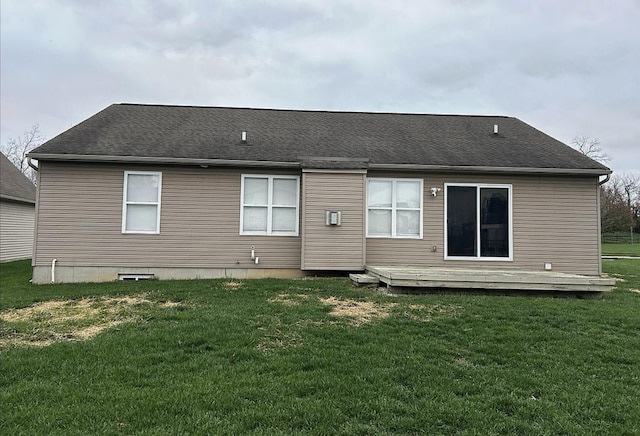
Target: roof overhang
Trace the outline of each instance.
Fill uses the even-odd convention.
[[[369,164],[369,170],[393,170],[416,171],[423,171],[443,173],[447,172],[466,173],[494,173],[517,174],[543,174],[583,176],[597,176],[611,174],[611,169],[580,169],[558,168],[509,167],[481,166],[452,166],[430,165],[400,164]]]
[[[23,198],[0,194],[0,199],[2,200],[14,202],[23,203],[31,205],[35,205],[35,200],[31,200]]]
[[[215,166],[232,167],[258,167],[281,168],[301,168],[302,164],[300,161],[269,161],[247,160],[186,158],[141,156],[118,156],[63,154],[29,153],[28,156],[35,160],[50,161],[109,163],[171,165]],[[514,174],[535,174],[581,176],[599,176],[611,174],[611,170],[607,168],[584,168],[580,169],[564,168],[505,167],[491,166],[424,165],[410,164],[384,164],[368,163],[367,168],[371,170],[431,172],[444,173],[448,172],[463,173],[491,173]],[[337,158],[329,158],[333,161]]]
[[[29,157],[33,159],[45,161],[61,161],[76,162],[74,161],[101,163],[122,163],[145,164],[187,165],[212,166],[276,167],[279,168],[300,168],[300,162],[287,162],[265,161],[214,159],[184,158],[164,157],[136,156],[113,156],[91,155],[51,154],[33,153],[29,153]]]

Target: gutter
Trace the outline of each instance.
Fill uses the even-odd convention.
[[[32,163],[32,158],[31,156],[27,156],[27,163],[29,167],[31,167],[34,171],[38,172],[39,170],[39,168]]]
[[[371,170],[400,170],[409,171],[414,170],[419,171],[442,172],[482,173],[514,173],[539,174],[574,175],[597,175],[610,174],[612,170],[606,169],[578,169],[556,168],[509,167],[479,166],[458,166],[436,165],[397,164],[396,164],[369,164],[368,168]]]
[[[74,161],[104,163],[158,164],[213,166],[248,167],[293,168],[297,169],[301,168],[301,162],[263,161],[231,159],[172,158],[168,157],[118,156],[31,153],[27,157],[39,160],[62,161]],[[514,167],[478,166],[421,165],[417,164],[381,164],[369,163],[366,167],[370,170],[428,171],[429,172],[490,173],[535,174],[545,174],[583,176],[591,175],[595,176],[610,175],[612,171],[608,169],[581,169]],[[327,158],[332,161],[337,158]],[[352,159],[344,159],[349,162]]]
[[[608,182],[610,179],[611,172],[607,174],[606,175],[605,179],[604,179],[598,183],[599,185],[600,186]]]
[[[126,156],[111,156],[89,155],[54,154],[30,153],[29,157],[39,160],[62,161],[104,162],[113,163],[163,164],[173,164],[210,166],[236,166],[296,168],[300,168],[300,162],[294,162],[261,161],[243,160],[213,159],[182,158],[160,157]]]

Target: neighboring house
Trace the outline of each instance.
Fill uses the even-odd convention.
[[[606,167],[513,117],[338,112],[120,104],[114,104],[35,149],[29,156],[38,160],[39,174],[33,282],[50,282],[53,263],[57,281],[93,281],[150,275],[161,278],[298,276],[324,270],[359,271],[367,265],[410,265],[427,267],[494,268],[535,271],[552,268],[554,272],[600,276],[599,207],[599,177],[612,172]]]
[[[34,217],[36,194],[36,186],[12,164],[4,154],[0,153],[0,262],[31,258],[33,249]]]

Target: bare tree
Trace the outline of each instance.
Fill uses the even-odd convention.
[[[623,231],[630,231],[632,240],[634,231],[640,230],[640,173],[624,173],[620,175],[613,175],[608,184],[600,186],[601,224],[601,229],[603,233]],[[587,136],[574,137],[572,145],[583,154],[601,163],[606,163],[611,160],[609,156],[602,148],[598,139]]]
[[[633,229],[638,227],[639,223],[640,207],[640,174],[636,173],[623,173],[617,177],[620,192],[628,212],[629,218],[629,226],[633,234]]]
[[[622,231],[628,229],[628,221],[629,215],[623,198],[620,192],[619,187],[615,179],[608,183],[600,186],[600,199],[601,233],[612,233]]]
[[[580,136],[574,138],[572,142],[573,146],[579,151],[583,154],[601,163],[605,163],[610,161],[611,159],[606,152],[604,152],[602,148],[598,139],[587,136]]]
[[[640,173],[625,173],[612,176],[610,181],[607,184],[600,186],[601,222],[602,233],[624,232],[630,232],[631,240],[633,240],[633,234],[640,231]]]
[[[27,158],[27,153],[44,142],[44,139],[40,133],[38,124],[35,124],[19,138],[9,138],[8,141],[0,146],[1,150],[13,164],[35,184],[36,180],[36,172],[28,165]]]
[[[625,201],[628,207],[632,208],[637,201],[640,200],[640,174],[636,173],[622,173],[616,177],[619,183]]]

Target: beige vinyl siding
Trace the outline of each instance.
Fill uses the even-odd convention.
[[[376,172],[369,172],[368,177],[419,178],[424,179],[423,200],[423,239],[364,238],[365,182],[363,174],[342,174],[304,173],[307,185],[301,201],[308,218],[300,223],[305,240],[304,254],[302,248],[302,237],[239,235],[241,175],[246,174],[282,174],[299,175],[298,171],[249,170],[191,167],[105,164],[61,163],[42,161],[40,165],[39,205],[37,210],[34,266],[49,266],[55,257],[59,266],[214,268],[245,268],[300,269],[303,254],[306,269],[359,269],[365,262],[369,265],[404,265],[541,269],[546,261],[552,263],[554,271],[591,275],[599,274],[598,191],[596,177],[562,177],[505,175],[497,176]],[[491,183],[512,185],[513,206],[513,261],[459,260],[444,260],[444,190],[434,197],[430,194],[430,187],[444,188],[444,183]],[[162,172],[162,188],[160,234],[121,234],[124,170]],[[324,214],[327,209],[343,210],[343,225],[339,228],[326,228]],[[261,263],[256,266],[250,258],[252,245]],[[342,231],[339,238],[331,237]]]
[[[41,162],[36,252],[34,265],[47,265],[56,257],[59,266],[119,266],[217,268],[300,268],[301,237],[239,235],[241,170],[235,169],[219,169],[215,168],[67,163]],[[121,234],[124,173],[126,171],[162,171],[162,191],[159,234]],[[260,257],[260,265],[255,265],[251,259],[251,246],[255,246],[256,255]],[[291,174],[296,173],[254,171],[250,173]]]
[[[551,262],[555,271],[594,275],[599,274],[600,267],[599,244],[599,234],[598,191],[597,178],[540,178],[523,184],[516,197],[514,186],[514,258],[527,267],[540,269],[545,262]]]
[[[496,176],[439,174],[424,176],[424,211],[423,230],[424,236],[422,240],[394,240],[386,238],[367,238],[367,263],[371,265],[414,265],[431,266],[513,268],[543,270],[545,261],[552,263],[553,271],[591,275],[599,275],[598,191],[596,177]],[[444,183],[472,183],[511,184],[513,199],[513,261],[461,260],[444,260]],[[429,187],[438,187],[443,190],[435,198],[430,194]],[[422,177],[418,174],[397,174],[385,175],[389,177]]]
[[[0,262],[21,259],[31,258],[33,247],[34,223],[34,212],[35,208],[33,204],[21,203],[10,201],[0,201]]]
[[[325,172],[304,172],[303,177],[302,248],[302,269],[311,270],[360,270],[364,268],[365,260],[364,215],[365,173]],[[326,210],[336,210],[341,212],[341,226],[326,226]]]

